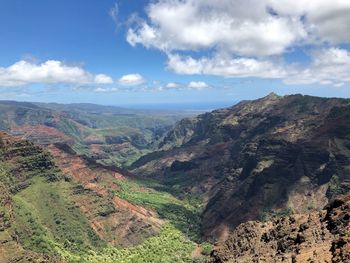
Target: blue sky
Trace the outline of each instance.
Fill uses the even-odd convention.
[[[350,6],[348,1],[311,0],[308,4],[301,0],[245,0],[225,0],[211,1],[187,0],[183,1],[169,0],[156,1],[106,0],[57,0],[0,0],[0,99],[53,102],[91,102],[110,105],[188,103],[228,103],[243,99],[251,99],[263,96],[273,91],[279,94],[301,93],[322,96],[350,97],[350,54],[349,50],[350,36],[348,30]]]

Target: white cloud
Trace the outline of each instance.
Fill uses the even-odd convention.
[[[95,83],[100,84],[112,84],[113,82],[112,78],[104,74],[99,74],[95,76]]]
[[[128,74],[123,76],[119,79],[119,83],[123,85],[129,86],[133,86],[142,84],[146,81],[145,80],[140,74]]]
[[[215,1],[205,0],[187,0],[183,1],[177,0],[164,0],[151,3],[147,9],[148,21],[138,22],[135,27],[129,28],[127,36],[128,42],[132,45],[141,44],[147,47],[153,47],[164,51],[185,50],[197,50],[214,48],[218,50],[223,50],[244,55],[268,55],[279,54],[283,52],[290,46],[297,41],[303,38],[306,34],[301,22],[297,17],[285,16],[281,17],[271,15],[267,10],[267,5],[266,1],[258,0],[219,0]]]
[[[327,0],[307,0],[309,1],[301,0],[269,0],[269,3],[279,15],[299,17],[304,16],[304,29],[309,32],[309,36],[316,40],[327,41],[334,45],[341,43],[350,43],[350,33],[347,26],[350,24],[350,1],[346,0],[335,0],[331,1]]]
[[[344,86],[346,82],[350,82],[350,52],[344,49],[337,48],[321,49],[313,52],[311,56],[311,61],[310,65],[303,66],[299,65],[287,65],[279,61],[261,60],[250,58],[229,58],[224,56],[220,57],[195,59],[191,57],[184,57],[177,55],[169,55],[168,64],[169,68],[179,74],[201,74],[214,75],[228,77],[252,77],[276,79],[281,79],[287,84],[318,84],[339,87]]]
[[[209,49],[213,48],[219,52],[223,51],[246,56],[264,56],[280,54],[299,43],[308,42],[312,39],[316,41],[326,41],[334,44],[350,42],[350,32],[347,27],[350,23],[350,0],[310,0],[306,2],[302,0],[218,0],[161,0],[150,3],[147,9],[148,19],[143,21],[139,19],[133,27],[129,28],[127,35],[128,42],[132,45],[141,44],[147,47],[153,47],[167,52],[171,51],[188,50],[196,51]]]
[[[281,66],[279,66],[268,60],[260,60],[249,58],[232,58],[224,56],[217,56],[213,58],[207,58],[195,59],[191,57],[183,57],[179,55],[169,55],[168,63],[168,67],[179,74],[203,74],[230,77],[251,77],[274,78],[282,78],[287,74],[285,69]]]
[[[284,79],[285,83],[290,84],[312,84],[331,85],[337,87],[343,86],[346,82],[350,82],[350,52],[344,49],[336,48],[331,48],[327,49],[323,49],[316,51],[312,54],[312,63],[308,68],[300,69],[289,75]]]
[[[170,82],[165,84],[162,84],[151,87],[150,88],[149,90],[158,91],[177,91],[196,90],[202,90],[210,88],[210,85],[203,81],[192,81],[188,83],[187,84],[174,82]]]
[[[111,78],[106,75],[101,74],[95,76],[92,74],[77,66],[72,66],[62,63],[61,61],[51,60],[41,63],[35,63],[22,60],[6,68],[0,67],[0,86],[11,87],[38,83],[45,84],[59,84],[82,85],[93,84],[97,83],[101,84],[110,83]]]
[[[97,87],[99,88],[95,88],[94,91],[94,92],[99,93],[110,93],[117,92],[120,90],[117,88],[107,88]]]
[[[177,83],[171,82],[166,84],[166,88],[171,89],[175,89],[180,87],[181,85]]]
[[[348,60],[349,54],[347,50],[338,48],[340,44],[350,44],[350,31],[347,27],[350,23],[350,0],[344,0],[229,0],[154,0],[146,8],[146,19],[139,18],[128,28],[127,41],[133,46],[140,44],[148,48],[154,48],[160,50],[168,56],[167,67],[178,74],[203,74],[230,77],[250,77],[282,79],[286,84],[312,84],[331,85],[340,87],[348,82],[350,73]],[[311,63],[305,66],[283,63],[283,57],[287,52],[306,46],[319,51],[310,56]],[[185,52],[193,56],[184,56]]]
[[[188,88],[192,89],[196,89],[200,90],[204,89],[209,88],[209,85],[207,83],[200,81],[197,82],[193,81],[188,84]]]

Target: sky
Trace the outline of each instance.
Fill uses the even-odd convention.
[[[0,100],[10,100],[67,103],[86,102],[110,105],[193,104],[203,103],[228,105],[241,99],[254,99],[272,92],[282,95],[299,93],[311,95],[333,97],[350,97],[350,32],[348,28],[350,21],[350,1],[346,0],[173,0],[14,0],[0,0]]]

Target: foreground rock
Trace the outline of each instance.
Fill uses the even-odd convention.
[[[209,262],[213,263],[234,262],[238,263],[242,262],[289,262],[293,263],[302,262],[330,262],[350,262],[350,230],[349,226],[350,210],[350,195],[336,199],[328,205],[322,212],[286,217],[264,223],[252,222],[244,223],[237,227],[225,242],[218,245],[211,255]]]

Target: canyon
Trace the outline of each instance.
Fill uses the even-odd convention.
[[[4,262],[98,262],[159,262],[160,258],[167,258],[167,262],[349,262],[350,123],[350,100],[296,95],[280,96],[273,93],[255,101],[243,101],[231,107],[194,116],[183,112],[149,112],[145,114],[120,108],[92,105],[71,105],[0,102],[1,156],[1,178],[0,249]]]

